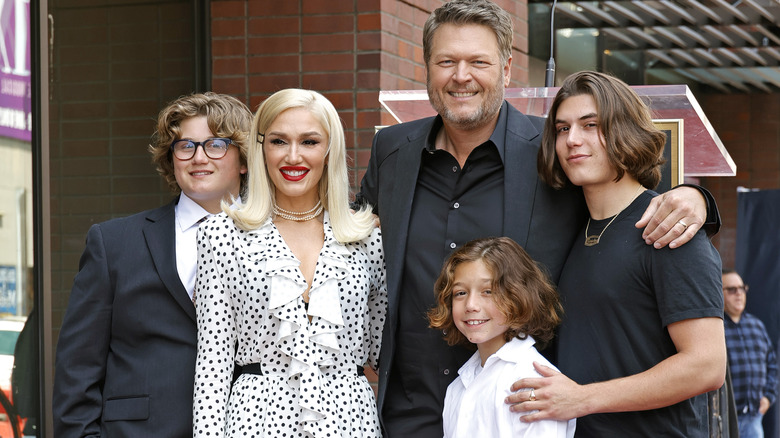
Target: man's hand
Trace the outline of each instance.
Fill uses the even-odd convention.
[[[759,410],[760,414],[763,416],[768,410],[770,406],[770,402],[768,398],[766,397],[762,397],[760,401]]]
[[[538,411],[520,417],[521,421],[530,423],[541,420],[554,420],[563,421],[589,414],[590,399],[584,386],[579,385],[561,373],[534,361],[534,368],[544,377],[538,378],[524,378],[514,383],[510,389],[515,392],[505,399],[505,403],[510,404],[510,411],[519,412]],[[532,388],[534,397],[530,397]]]
[[[671,248],[676,248],[690,241],[705,222],[707,213],[707,206],[706,201],[699,190],[691,187],[678,187],[654,198],[639,221],[634,225],[638,228],[644,228],[643,237],[647,244],[651,244],[657,249],[662,248],[667,245]]]

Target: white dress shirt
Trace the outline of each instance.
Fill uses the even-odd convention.
[[[476,436],[495,437],[518,437],[571,438],[574,434],[576,420],[562,421],[545,420],[532,423],[524,423],[519,419],[524,414],[511,412],[504,399],[511,394],[510,387],[515,381],[527,377],[541,377],[533,367],[533,360],[555,369],[534,347],[535,341],[530,337],[524,340],[514,339],[503,346],[494,354],[488,358],[483,369],[478,351],[459,369],[459,377],[449,385],[446,395],[443,416],[444,438],[472,438]]]
[[[175,213],[176,225],[175,230],[176,234],[175,238],[176,246],[176,263],[179,276],[190,297],[193,296],[197,266],[197,233],[199,222],[204,218],[210,216],[210,213],[182,192],[175,208]]]

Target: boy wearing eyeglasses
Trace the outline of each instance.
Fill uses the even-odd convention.
[[[741,438],[764,438],[762,417],[776,400],[778,391],[778,368],[775,351],[764,325],[757,317],[745,312],[747,293],[749,289],[739,274],[733,270],[723,270],[722,277],[724,300],[724,322],[729,365],[732,378],[733,390],[738,418],[738,425]]]
[[[207,215],[220,212],[222,201],[230,203],[239,197],[247,171],[246,158],[247,137],[252,116],[245,104],[230,96],[212,93],[181,96],[161,111],[149,150],[158,171],[177,197],[163,207],[93,225],[89,230],[60,334],[57,349],[53,401],[54,435],[60,438],[94,436],[192,438],[192,407],[197,335],[196,316],[193,298],[198,223]]]

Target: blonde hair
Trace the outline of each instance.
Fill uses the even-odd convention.
[[[255,114],[250,133],[248,157],[248,190],[239,207],[231,210],[227,203],[223,201],[223,209],[235,222],[238,227],[245,230],[257,229],[270,217],[275,199],[275,190],[267,170],[263,148],[264,133],[277,117],[284,111],[295,108],[303,108],[309,111],[321,124],[328,135],[328,160],[322,177],[318,184],[319,197],[329,214],[334,236],[341,243],[355,242],[368,236],[375,226],[371,205],[365,205],[357,212],[351,213],[349,203],[350,198],[345,138],[342,124],[337,112],[330,101],[315,91],[299,89],[284,89],[273,94],[262,103]]]

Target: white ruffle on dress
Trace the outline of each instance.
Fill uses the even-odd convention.
[[[224,213],[209,219],[201,228],[198,243],[197,305],[198,343],[194,396],[194,437],[381,437],[373,391],[365,377],[355,371],[365,363],[376,369],[387,302],[382,245],[380,231],[376,229],[362,241],[344,245],[334,239],[327,212],[324,216],[325,241],[319,256],[309,295],[308,312],[301,297],[307,286],[297,260],[270,219],[259,229],[248,232],[238,229]],[[235,365],[260,364],[263,374],[242,374],[231,384]]]

